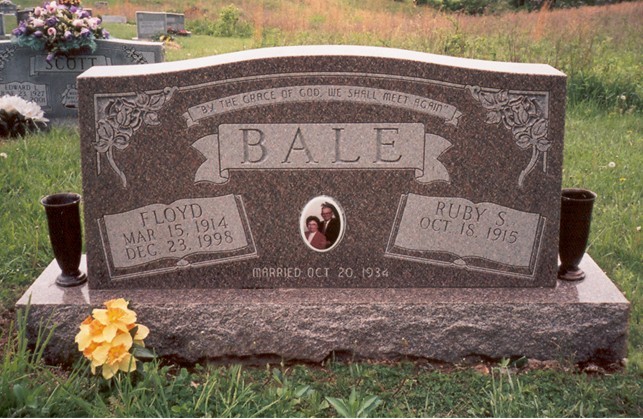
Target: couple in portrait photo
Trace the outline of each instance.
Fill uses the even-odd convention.
[[[341,228],[341,222],[340,215],[336,207],[332,204],[326,201],[321,204],[320,212],[321,219],[315,215],[310,215],[305,218],[305,226],[304,237],[309,246],[318,250],[328,250],[334,246],[340,236]]]

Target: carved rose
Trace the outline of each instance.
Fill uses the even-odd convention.
[[[129,138],[131,135],[130,130],[120,131],[118,126],[111,121],[105,120],[101,120],[98,124],[97,134],[98,138],[93,145],[98,152],[103,153],[107,152],[111,147],[115,147],[120,150],[125,149],[129,144]]]
[[[517,140],[516,144],[523,149],[526,149],[532,146],[536,147],[538,151],[543,152],[547,151],[551,147],[551,143],[546,139],[547,131],[547,121],[541,118],[531,125],[526,127],[515,134]]]
[[[547,139],[548,131],[548,122],[534,97],[521,94],[510,94],[506,89],[495,92],[484,91],[478,86],[466,86],[475,99],[488,111],[485,120],[486,124],[497,124],[501,122],[507,128],[511,130],[518,147],[525,150],[531,148],[533,149],[532,156],[527,166],[520,174],[518,184],[522,186],[525,178],[534,168],[541,155],[543,159],[543,171],[546,171],[547,152],[551,147],[551,142]]]
[[[525,96],[520,96],[510,100],[507,105],[502,108],[503,118],[505,125],[509,127],[522,126],[528,124],[531,118],[536,117],[538,114],[537,108],[534,100]]]
[[[142,125],[143,119],[141,116],[142,110],[136,106],[136,103],[127,100],[123,98],[119,98],[109,103],[106,108],[106,113],[109,119],[114,120],[119,126],[128,127],[135,131]]]
[[[125,97],[119,97],[109,100],[104,109],[105,116],[97,122],[96,136],[93,145],[98,155],[98,174],[101,174],[100,163],[100,155],[104,154],[113,170],[120,178],[124,187],[127,187],[127,180],[125,175],[119,168],[114,158],[113,152],[114,148],[122,150],[128,147],[131,137],[143,124],[152,125],[160,125],[158,111],[167,103],[178,88],[166,88],[160,93],[138,93],[133,100]]]

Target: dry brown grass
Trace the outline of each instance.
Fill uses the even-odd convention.
[[[413,7],[408,4],[401,5],[390,0],[371,0],[366,3],[347,0],[165,0],[164,5],[141,1],[123,0],[101,13],[126,15],[133,22],[136,10],[161,10],[183,12],[188,20],[203,19],[216,20],[220,9],[229,4],[234,4],[242,10],[244,19],[250,22],[255,30],[255,38],[260,39],[264,30],[268,28],[277,28],[290,43],[305,33],[325,34],[325,39],[332,41],[337,38],[350,39],[351,35],[368,35],[370,42],[391,42],[401,46],[410,45],[434,52],[455,36],[478,41],[480,51],[472,51],[470,44],[465,54],[484,55],[485,40],[491,36],[499,37],[507,50],[503,57],[513,61],[520,61],[533,59],[525,51],[531,50],[530,44],[545,40],[557,47],[554,55],[571,43],[590,51],[599,34],[617,44],[623,39],[632,39],[627,31],[643,32],[643,2],[629,2],[611,5],[570,9],[543,10],[529,13],[524,11],[494,15],[473,16],[461,14],[449,14],[426,7]],[[581,61],[589,58],[578,56]]]

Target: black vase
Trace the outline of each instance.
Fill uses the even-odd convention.
[[[571,188],[562,190],[559,247],[559,255],[561,263],[558,272],[558,278],[562,280],[573,281],[578,281],[585,278],[585,274],[579,267],[580,262],[585,252],[589,235],[593,205],[597,195],[593,192],[588,190]]]
[[[41,202],[45,209],[48,223],[50,240],[56,260],[62,272],[56,279],[56,284],[63,287],[79,286],[87,281],[87,275],[79,270],[82,250],[82,239],[80,215],[79,211],[81,196],[74,193],[59,193],[44,197]]]

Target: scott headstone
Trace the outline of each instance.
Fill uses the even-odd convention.
[[[20,47],[9,41],[0,41],[0,95],[8,94],[20,96],[41,106],[49,119],[61,119],[76,118],[78,114],[78,94],[76,86],[76,77],[93,66],[106,66],[122,64],[139,64],[163,62],[163,53],[162,44],[158,43],[115,40],[98,40],[95,53],[71,56],[59,56],[48,62],[46,53],[35,51],[27,47]]]
[[[172,64],[105,69],[93,68],[79,78],[82,128],[83,183],[90,288],[281,288],[554,287],[556,277],[564,119],[565,75],[546,65],[488,63],[396,50],[358,47],[303,47],[260,50]],[[311,227],[310,216],[324,221],[324,202],[330,219]]]

